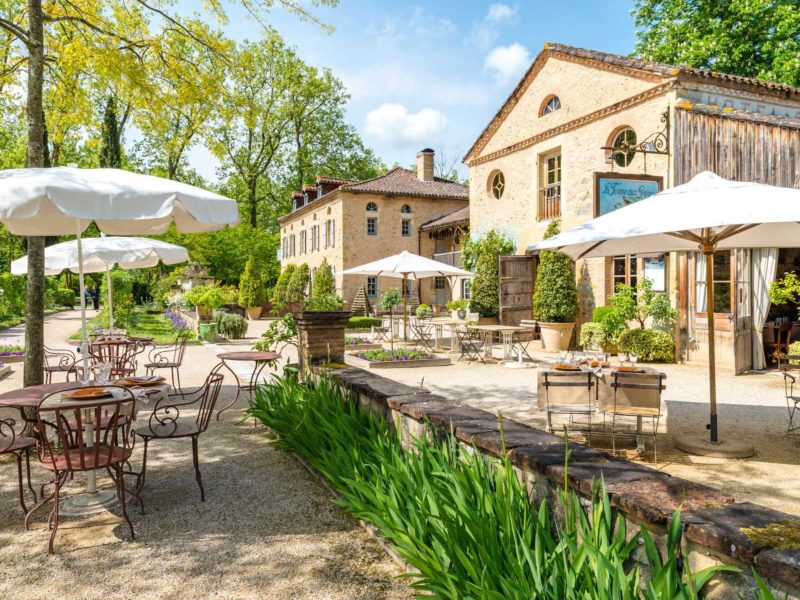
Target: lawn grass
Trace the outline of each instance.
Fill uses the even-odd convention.
[[[157,344],[166,344],[174,342],[177,334],[176,330],[173,327],[171,321],[161,314],[149,314],[144,311],[139,311],[139,322],[136,327],[130,328],[127,330],[128,335],[138,337],[152,337]],[[100,322],[96,316],[87,323],[90,330],[107,326],[107,322]],[[82,331],[78,330],[69,339],[80,339]],[[198,343],[193,332],[190,332],[189,343]]]

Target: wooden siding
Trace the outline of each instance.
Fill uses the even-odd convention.
[[[706,114],[676,107],[674,122],[674,146],[675,164],[674,185],[681,185],[703,170],[710,170],[725,178],[740,181],[752,181],[778,186],[800,188],[800,130],[787,127]]]
[[[521,320],[532,319],[532,298],[535,286],[536,272],[536,257],[527,255],[509,255],[499,257],[499,280],[500,323],[506,325],[519,325]]]

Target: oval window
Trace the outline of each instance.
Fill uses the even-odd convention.
[[[612,144],[612,157],[615,163],[621,167],[627,167],[632,161],[636,152],[635,147],[637,143],[637,137],[635,131],[630,128],[625,128],[617,133]]]
[[[503,173],[497,170],[490,178],[490,188],[492,196],[496,199],[500,199],[504,192],[505,185],[505,181]]]
[[[373,202],[369,202],[366,207],[367,212],[377,212],[378,210],[377,204]]]
[[[546,101],[541,112],[542,117],[543,116],[560,109],[562,105],[558,96],[552,95]]]

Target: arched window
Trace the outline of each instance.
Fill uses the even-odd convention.
[[[635,131],[626,126],[613,135],[612,148],[612,158],[617,165],[621,167],[626,167],[631,163],[635,155],[635,147],[637,143],[637,137]]]
[[[550,95],[544,101],[540,110],[540,116],[543,116],[555,111],[561,109],[561,103],[559,97],[555,95]]]
[[[500,199],[504,193],[505,183],[504,174],[500,171],[494,171],[489,178],[488,185],[490,194],[496,199]]]
[[[401,208],[401,213],[404,214],[409,214],[412,212],[411,208],[408,204],[404,204]]]
[[[377,204],[373,202],[369,202],[366,207],[367,212],[377,212],[378,210]]]

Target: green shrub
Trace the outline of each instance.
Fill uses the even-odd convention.
[[[323,258],[322,262],[316,271],[312,286],[311,298],[319,298],[336,296],[336,288],[335,281],[332,270],[326,258]]]
[[[678,315],[677,310],[672,307],[666,294],[662,292],[656,292],[652,290],[652,281],[648,279],[642,279],[635,288],[622,284],[618,285],[616,292],[610,298],[611,305],[618,316],[624,322],[636,321],[643,330],[647,322],[650,318],[654,327],[662,329],[670,329]]]
[[[232,302],[235,297],[235,289],[214,284],[215,285],[199,286],[192,287],[186,294],[186,299],[189,304],[200,308],[212,310],[218,309],[224,305]]]
[[[423,319],[432,312],[430,306],[424,303],[420,303],[415,312],[417,319]]]
[[[581,325],[579,337],[579,345],[586,349],[600,349],[604,346],[605,338],[605,334],[602,326],[600,323],[588,322]]]
[[[533,508],[524,484],[520,482],[507,455],[489,461],[478,451],[465,451],[452,434],[425,436],[411,440],[411,451],[404,451],[399,433],[393,432],[385,419],[360,407],[357,397],[326,378],[307,386],[287,378],[278,378],[257,389],[247,413],[278,433],[274,446],[299,454],[343,495],[337,503],[359,519],[372,524],[403,559],[416,570],[412,586],[421,594],[439,598],[532,598],[552,600],[568,598],[617,599],[694,598],[709,579],[722,570],[738,570],[734,567],[714,567],[696,572],[682,566],[680,511],[672,515],[664,557],[646,533],[628,532],[625,519],[614,509],[602,484],[596,481],[588,508],[574,492],[560,493],[562,524],[553,528],[554,515],[546,499]],[[641,538],[653,579],[640,587],[640,568],[634,556]]]
[[[287,302],[287,293],[289,284],[297,267],[293,264],[288,264],[280,274],[273,290],[271,298],[272,303],[281,306]]]
[[[596,323],[600,323],[604,317],[615,312],[613,306],[601,306],[595,308],[592,313],[592,321]]]
[[[359,316],[355,316],[350,318],[346,327],[348,330],[369,329],[373,327],[380,327],[382,324],[382,320],[378,318]]]
[[[465,254],[468,258],[467,264],[474,265],[476,275],[471,286],[471,307],[483,317],[496,317],[499,313],[499,256],[513,253],[516,247],[513,241],[500,234],[494,230],[490,230],[484,237],[478,240],[469,240],[465,246]]]
[[[271,322],[258,341],[254,343],[253,349],[260,351],[269,351],[281,353],[286,346],[293,346],[297,347],[298,339],[296,323],[292,314],[287,313],[280,319]]]
[[[675,349],[673,337],[668,333],[659,330],[638,328],[625,330],[619,337],[619,346],[622,351],[638,355],[641,360],[647,362],[673,362]]]
[[[219,311],[215,313],[215,318],[217,325],[217,330],[220,335],[228,339],[240,339],[244,337],[248,328],[248,323],[246,319],[238,314],[223,311]]]
[[[239,291],[239,304],[243,307],[248,308],[259,307],[263,305],[265,300],[265,291],[264,284],[259,274],[254,256],[250,256],[246,264],[243,272],[240,278]]]
[[[338,311],[343,309],[344,303],[340,296],[333,294],[329,294],[325,295],[313,296],[304,304],[304,310],[321,311]]]
[[[70,307],[71,308],[75,306],[76,295],[74,291],[70,288],[59,288],[56,293],[56,303],[62,306]]]
[[[543,250],[540,255],[540,259],[537,274],[536,286],[533,298],[533,314],[536,319],[543,322],[562,323],[574,322],[578,314],[578,299],[572,262],[570,257],[562,253],[547,250]],[[560,222],[554,218],[548,225],[544,235],[544,239],[552,237],[559,233]]]
[[[304,263],[295,269],[288,284],[286,289],[285,300],[286,303],[302,303],[307,298],[310,279],[310,270],[308,264]]]
[[[120,269],[113,269],[110,273],[113,292],[113,308],[114,326],[122,328],[133,328],[138,324],[139,314],[135,309],[135,304],[133,294],[133,277],[130,272]],[[99,292],[100,303],[105,303],[98,316],[99,323],[103,323],[103,327],[107,327],[110,321],[107,301],[108,295],[108,277],[103,277]]]
[[[446,303],[446,308],[451,311],[467,310],[469,305],[469,301],[465,299],[461,298],[462,299],[455,299],[450,301]]]

